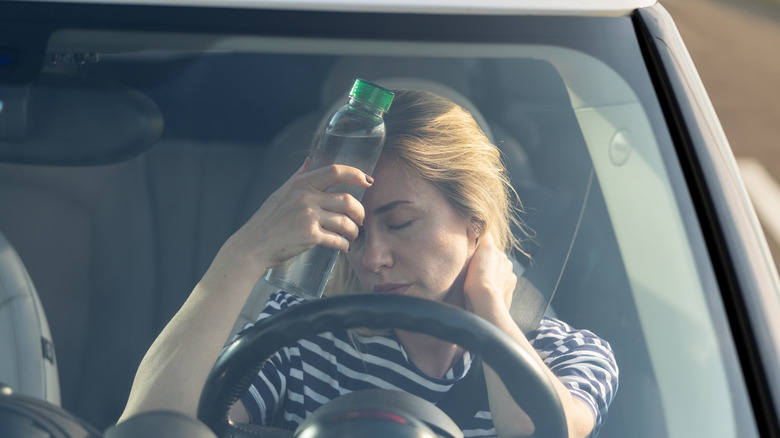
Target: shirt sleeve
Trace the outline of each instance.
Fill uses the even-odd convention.
[[[594,428],[590,436],[596,436],[607,415],[608,408],[614,397],[618,387],[618,367],[610,344],[587,330],[577,330],[557,319],[545,317],[542,321],[531,344],[550,369],[569,390],[573,396],[583,401],[592,411],[595,421]]]
[[[277,352],[263,365],[247,391],[242,395],[241,400],[244,404],[249,414],[251,423],[268,426],[274,426],[279,407],[283,401],[287,385],[286,377],[290,371],[290,348],[284,348]],[[259,322],[291,306],[299,304],[304,300],[282,291],[279,291],[271,295],[264,308],[255,323]],[[255,324],[249,322],[234,338],[231,343]]]

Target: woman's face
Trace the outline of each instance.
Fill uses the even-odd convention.
[[[353,242],[347,257],[359,280],[363,290],[384,293],[402,294],[463,305],[462,287],[469,261],[475,250],[476,234],[469,228],[470,223],[458,214],[438,188],[423,180],[399,162],[395,157],[382,155],[373,174],[376,183],[365,192],[362,202],[366,211],[363,229],[357,240]]]

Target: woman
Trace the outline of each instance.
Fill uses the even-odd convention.
[[[570,436],[584,437],[598,430],[617,386],[617,369],[609,345],[588,331],[576,331],[562,322],[546,318],[530,343],[508,314],[516,279],[506,252],[519,244],[510,229],[518,225],[511,190],[498,152],[466,111],[445,99],[422,91],[398,91],[386,119],[387,139],[373,178],[352,167],[332,166],[307,173],[308,161],[224,244],[206,274],[180,310],[151,347],[140,367],[122,420],[146,409],[175,409],[195,417],[199,393],[223,343],[255,282],[267,269],[318,244],[343,251],[327,293],[344,293],[358,290],[409,295],[450,303],[471,311],[504,330],[543,364],[561,399]],[[230,410],[233,420],[294,428],[308,412],[342,392],[372,387],[403,388],[435,403],[470,367],[470,356],[457,346],[425,335],[396,330],[385,334],[329,333],[279,352],[263,369],[248,393]],[[491,368],[483,364],[489,404],[466,427],[471,435],[526,435],[533,432],[533,424],[512,399]],[[301,301],[281,290],[272,296],[262,318]],[[348,194],[323,191],[339,182],[367,188],[362,204]],[[362,365],[348,364],[355,357]]]

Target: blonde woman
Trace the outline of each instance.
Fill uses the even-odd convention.
[[[307,173],[308,160],[222,247],[209,269],[180,310],[152,346],[140,366],[122,419],[149,409],[175,409],[195,418],[200,390],[246,298],[260,276],[271,267],[318,244],[337,249],[343,253],[325,294],[360,291],[407,295],[454,304],[480,316],[505,331],[544,365],[561,399],[570,437],[595,436],[617,388],[617,368],[609,344],[587,331],[575,330],[559,320],[545,318],[529,342],[511,318],[509,309],[516,280],[507,252],[520,246],[511,229],[517,225],[516,202],[497,148],[491,144],[469,113],[448,100],[427,92],[400,90],[386,116],[387,141],[372,178],[355,168],[335,165]],[[472,357],[456,345],[418,333],[393,330],[386,333],[329,332],[282,350],[266,363],[248,392],[231,410],[232,420],[295,429],[308,413],[342,393],[371,388],[401,389],[436,403],[470,368]],[[489,366],[483,364],[488,400],[462,427],[466,436],[515,436],[532,434],[534,425],[512,398]],[[303,301],[281,290],[271,296],[261,319]],[[333,184],[350,184],[367,188],[362,203],[347,194],[324,192]]]

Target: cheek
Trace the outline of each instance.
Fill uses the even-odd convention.
[[[432,274],[440,275],[442,281],[447,281],[451,280],[460,273],[473,253],[473,246],[467,237],[462,233],[456,233],[446,234],[444,233],[428,241],[418,240],[410,249],[410,253],[416,255],[417,259],[421,266],[426,266],[428,271]]]
[[[363,288],[370,288],[372,285],[369,277],[370,273],[363,269],[362,258],[362,251],[358,249],[352,249],[350,252],[345,254],[347,269],[350,269],[357,279],[362,289]]]

